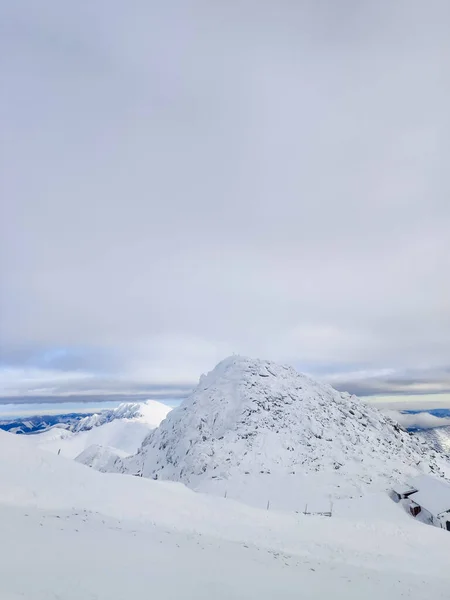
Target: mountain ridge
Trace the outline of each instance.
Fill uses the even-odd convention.
[[[133,403],[125,402],[114,408],[106,410],[86,416],[75,423],[69,428],[74,432],[86,431],[118,419],[138,419],[148,424],[156,427],[167,415],[171,408],[160,402],[153,400],[148,400],[144,402],[135,402]]]

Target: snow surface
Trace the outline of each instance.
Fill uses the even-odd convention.
[[[64,430],[65,436],[58,437],[53,434],[52,436],[47,436],[52,430],[40,434],[36,434],[27,438],[31,444],[37,445],[41,448],[56,453],[61,449],[61,455],[71,458],[75,458],[87,448],[93,445],[108,446],[115,448],[123,452],[124,456],[132,454],[136,452],[142,442],[152,429],[151,426],[139,421],[129,420],[115,420],[82,432],[75,433]]]
[[[180,481],[194,489],[234,498],[254,505],[303,511],[307,504],[310,511],[329,510],[332,499],[362,495],[369,489],[386,490],[396,483],[405,483],[409,477],[422,473],[448,474],[449,465],[424,442],[408,433],[390,418],[355,397],[314,381],[290,368],[267,361],[234,356],[223,361],[209,374],[201,378],[198,386],[179,408],[173,410],[158,428],[151,432],[135,456],[114,462],[113,470],[125,473],[141,473],[145,477]]]
[[[71,458],[75,458],[86,450],[90,448],[90,456],[93,463],[95,462],[97,468],[107,464],[106,455],[124,457],[135,453],[151,430],[158,426],[170,411],[170,407],[155,401],[148,401],[144,403],[122,404],[115,409],[87,417],[78,423],[75,432],[55,427],[44,432],[27,437],[28,442],[41,448]],[[86,461],[87,454],[83,454],[82,462]],[[100,447],[109,448],[101,451]],[[95,447],[98,452],[93,452]]]
[[[415,502],[435,516],[450,510],[450,486],[447,482],[428,476],[422,475],[411,479],[411,487],[419,490],[408,498]]]
[[[32,447],[21,437],[0,431],[0,453],[9,460],[0,461],[0,525],[3,543],[0,547],[0,597],[4,599],[115,600],[155,598],[169,600],[184,598],[228,600],[232,598],[266,600],[274,598],[316,600],[333,597],[349,600],[410,599],[448,600],[450,536],[447,532],[418,523],[384,495],[370,494],[361,499],[336,502],[333,518],[298,515],[258,509],[229,500],[194,492],[180,484],[123,475],[103,474],[67,459]]]
[[[415,434],[438,451],[447,455],[450,455],[450,426],[444,426],[442,427],[420,431]]]
[[[391,490],[400,496],[401,496],[405,494],[410,494],[414,491],[417,491],[417,488],[411,483],[409,484],[395,484]],[[416,478],[412,478],[414,479],[418,479],[423,476],[419,476]]]
[[[85,449],[80,454],[76,456],[75,460],[80,463],[93,468],[99,471],[106,472],[113,471],[115,462],[119,459],[127,456],[127,453],[113,447],[103,446],[97,444],[93,444]]]

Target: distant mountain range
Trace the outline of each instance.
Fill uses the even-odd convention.
[[[92,416],[88,413],[81,414],[79,413],[71,413],[67,414],[45,415],[27,416],[22,418],[4,419],[0,420],[0,430],[18,434],[33,434],[45,431],[55,426],[66,429],[73,429],[82,419]]]
[[[10,418],[0,420],[0,430],[18,434],[34,434],[41,433],[55,427],[77,432],[87,431],[118,419],[144,419],[146,423],[155,426],[167,415],[169,407],[159,402],[150,400],[146,402],[122,403],[114,409],[109,409],[96,413],[73,413],[49,415],[40,415]]]
[[[30,445],[68,458],[76,459],[80,462],[89,462],[90,467],[92,462],[98,465],[104,465],[118,457],[122,458],[137,452],[143,441],[153,428],[158,427],[171,408],[156,401],[149,400],[147,402],[121,405],[115,409],[106,411],[100,414],[90,415],[78,420],[64,428],[57,424],[44,431],[38,431],[33,435],[20,436]]]

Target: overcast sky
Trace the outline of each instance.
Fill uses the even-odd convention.
[[[208,1],[28,0],[0,1],[1,144],[0,293],[0,395],[4,397],[104,393],[181,395],[218,361],[232,352],[283,361],[359,394],[447,394],[450,400],[450,5],[447,0]]]

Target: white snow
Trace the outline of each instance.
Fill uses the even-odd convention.
[[[61,450],[61,455],[65,456],[69,458],[74,458],[86,449],[92,445],[107,446],[115,448],[124,452],[124,455],[135,453],[145,438],[151,430],[150,426],[143,422],[124,419],[126,420],[115,420],[94,428],[76,433],[64,431],[67,435],[60,438],[53,436],[50,438],[46,437],[49,432],[26,437],[30,442],[42,448],[52,452],[57,453]]]
[[[39,446],[43,445],[47,445],[49,446],[54,443],[58,444],[62,440],[70,439],[74,436],[73,432],[68,429],[57,426],[53,426],[45,431],[26,436],[23,438],[31,441]]]
[[[392,488],[394,492],[400,496],[414,492],[412,491],[417,491],[417,489],[412,483],[410,484],[395,484]],[[412,478],[415,479],[417,478]]]
[[[80,463],[88,466],[102,472],[109,472],[114,469],[114,463],[119,459],[127,456],[127,453],[115,448],[94,444],[84,449],[80,454],[76,456],[75,460]]]
[[[403,430],[396,422],[357,398],[337,391],[296,372],[292,368],[265,361],[233,356],[223,361],[208,375],[202,377],[197,388],[181,406],[170,413],[160,427],[151,432],[136,455],[126,459],[115,461],[113,469],[120,472],[142,473],[144,477],[181,481],[194,489],[234,498],[263,508],[269,503],[274,508],[304,511],[306,503],[311,511],[329,510],[330,498],[358,496],[369,490],[384,490],[417,474],[433,472],[444,475],[449,465],[431,450],[427,444]]]
[[[450,486],[447,482],[428,476],[418,476],[411,480],[411,486],[419,491],[411,495],[409,499],[415,502],[435,516],[439,515],[450,510]]]
[[[349,600],[392,600],[399,598],[444,600],[448,598],[450,537],[447,532],[418,523],[384,495],[369,495],[360,500],[337,501],[333,518],[286,514],[257,509],[226,499],[195,493],[180,484],[123,475],[103,474],[72,461],[32,447],[21,437],[0,431],[0,454],[9,459],[0,461],[0,526],[3,542],[0,547],[0,597],[7,599],[45,600],[49,598],[72,600],[83,598],[106,600],[157,598],[163,600],[186,598],[227,600],[231,598],[266,600],[276,598],[318,600],[332,596]]]
[[[75,458],[92,446],[112,449],[113,454],[123,457],[135,453],[151,430],[158,426],[170,411],[170,407],[155,401],[148,401],[144,403],[122,404],[115,409],[83,418],[73,432],[55,427],[42,433],[33,435],[26,438],[30,444],[37,445],[41,448],[71,458]],[[106,454],[111,451],[98,450],[95,454],[91,448],[91,456],[97,455],[96,466],[106,465]],[[83,463],[88,456],[84,454]],[[99,452],[102,456],[100,460]]]
[[[144,402],[128,403],[121,403],[118,407],[88,416],[78,421],[72,429],[75,432],[87,430],[97,427],[117,419],[137,419],[147,424],[152,428],[157,427],[165,418],[172,408],[164,404],[153,400],[148,400]]]
[[[444,426],[431,429],[424,430],[416,433],[416,435],[437,450],[450,456],[450,426]]]
[[[0,532],[0,598],[10,600],[80,600],[137,600],[152,597],[162,600],[194,599],[199,600],[248,600],[344,598],[348,600],[448,599],[450,533],[419,522],[381,491],[391,479],[402,483],[421,471],[445,471],[445,459],[434,453],[387,418],[358,400],[272,363],[232,357],[201,381],[199,387],[181,408],[170,413],[157,430],[149,432],[136,456],[124,457],[127,451],[109,447],[109,441],[131,448],[136,438],[124,436],[123,424],[144,423],[124,416],[76,433],[53,429],[41,435],[42,449],[34,436],[18,436],[0,431]],[[76,461],[64,457],[74,454],[78,440],[100,439],[104,445],[88,445]],[[114,473],[102,473],[79,462],[104,471],[141,469],[150,478]],[[185,481],[191,486],[217,494],[198,493],[178,482],[161,480],[165,477]],[[331,518],[302,513],[330,509]],[[247,505],[231,499],[233,495],[251,501]],[[278,504],[292,512],[274,511]],[[68,445],[58,456],[56,448]]]

